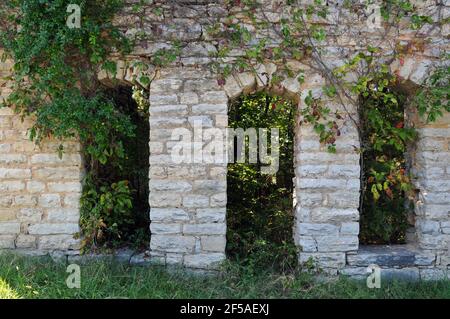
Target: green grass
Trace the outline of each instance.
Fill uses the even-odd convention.
[[[330,281],[318,281],[313,275],[302,273],[291,275],[274,274],[266,271],[254,272],[231,263],[220,276],[200,276],[189,275],[180,271],[167,271],[159,267],[129,267],[121,265],[98,262],[81,266],[81,289],[68,289],[65,282],[68,275],[65,265],[57,264],[46,258],[22,258],[11,255],[1,255],[0,260],[0,298],[165,298],[450,298],[450,281],[417,283],[395,282],[383,285],[380,289],[368,289],[364,282],[357,282],[342,278]]]

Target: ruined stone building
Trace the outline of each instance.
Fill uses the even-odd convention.
[[[255,73],[247,72],[232,75],[221,84],[209,66],[217,49],[217,39],[210,39],[207,30],[214,20],[224,21],[228,13],[222,1],[167,1],[169,9],[164,16],[155,15],[149,10],[136,17],[131,9],[133,0],[116,22],[130,36],[139,33],[157,36],[139,42],[130,56],[120,59],[119,81],[121,85],[131,85],[134,70],[130,63],[153,55],[156,51],[169,45],[167,39],[174,36],[182,42],[181,54],[174,63],[153,73],[154,69],[148,71],[154,78],[149,87],[150,105],[150,152],[149,165],[151,237],[149,250],[151,259],[168,265],[177,264],[192,268],[209,269],[225,259],[227,187],[227,163],[175,163],[169,154],[172,148],[171,131],[176,128],[193,129],[193,121],[201,120],[205,126],[222,130],[227,127],[229,102],[243,94],[265,89],[266,83],[260,79],[269,80],[280,66],[269,61],[260,64]],[[342,135],[337,139],[337,154],[330,154],[309,125],[298,125],[295,130],[295,218],[294,239],[298,249],[298,257],[301,262],[313,258],[321,268],[332,274],[365,275],[368,264],[376,264],[392,272],[423,279],[445,277],[450,264],[450,116],[448,112],[436,122],[427,124],[412,113],[411,117],[420,136],[410,155],[418,196],[415,205],[415,226],[408,245],[385,247],[364,247],[359,245],[360,155],[357,151],[359,140],[352,122],[344,119]],[[34,255],[58,252],[71,256],[78,254],[80,241],[73,236],[79,229],[79,201],[82,188],[83,160],[77,141],[67,141],[65,155],[60,160],[56,151],[59,143],[49,140],[38,146],[29,140],[27,131],[33,118],[23,120],[10,109],[0,108],[0,249],[14,250]],[[317,18],[317,23],[333,34],[322,47],[322,59],[332,68],[369,44],[388,56],[397,43],[411,44],[411,49],[401,58],[388,61],[391,71],[399,76],[401,89],[412,96],[416,87],[429,75],[431,68],[442,62],[442,55],[448,53],[450,28],[448,24],[418,32],[401,23],[399,29],[369,28],[364,12],[352,12],[342,6],[344,1],[330,1],[328,19]],[[323,95],[322,88],[326,83],[325,77],[307,61],[285,61],[294,70],[304,70],[304,82],[286,78],[277,89],[277,93],[295,100],[301,109],[305,94]],[[265,14],[272,25],[280,25],[283,14],[275,4],[280,1],[264,0]],[[434,12],[436,20],[450,15],[450,1],[437,1],[442,4]],[[421,10],[434,10],[436,1],[415,1]],[[0,74],[5,77],[12,66],[12,61],[0,62]],[[0,96],[8,96],[8,82],[1,79]],[[237,59],[242,52],[235,50],[229,53],[229,60]],[[105,84],[113,85],[106,75],[101,75]],[[416,48],[413,44],[426,37],[426,41]],[[329,106],[337,105],[336,101],[328,100]],[[255,39],[263,35],[253,32]],[[242,24],[251,25],[242,17]],[[314,1],[304,0],[305,5]]]

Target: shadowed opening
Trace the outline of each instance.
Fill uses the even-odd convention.
[[[406,95],[386,86],[381,92],[375,89],[366,96],[360,96],[361,106],[360,118],[362,130],[362,152],[361,161],[363,186],[362,193],[362,202],[360,216],[360,234],[359,238],[361,244],[405,244],[409,233],[414,234],[412,227],[414,223],[411,202],[408,198],[412,192],[406,154],[408,147],[415,137],[415,131],[405,125],[405,113]]]
[[[100,162],[95,168],[97,179],[85,182],[83,200],[89,211],[80,221],[89,227],[97,227],[94,240],[95,247],[118,248],[124,246],[129,246],[135,249],[144,249],[148,247],[150,235],[149,226],[149,129],[148,98],[145,92],[139,88],[124,85],[104,89],[103,93],[113,104],[117,111],[130,119],[132,134],[115,136],[115,142],[123,144],[123,154],[113,155],[113,159],[105,164]]]
[[[267,164],[262,163],[261,146],[257,143],[258,163],[249,163],[250,157],[248,149],[250,138],[245,135],[245,163],[237,163],[238,138],[234,138],[234,161],[228,165],[227,186],[228,203],[227,208],[227,254],[229,258],[251,264],[257,267],[269,267],[285,270],[294,268],[297,262],[296,251],[292,234],[294,219],[293,205],[294,153],[294,134],[296,105],[280,97],[262,92],[250,95],[244,95],[229,105],[229,127],[235,129],[240,128],[247,132],[253,127],[257,133],[258,143],[263,137],[258,128],[269,128],[266,139],[268,146],[267,154],[271,155],[273,150],[271,128],[279,128],[279,166],[276,172],[265,175],[262,171]]]

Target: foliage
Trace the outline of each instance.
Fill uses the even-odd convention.
[[[34,115],[36,119],[29,136],[38,143],[49,137],[63,141],[65,139],[79,139],[82,145],[87,171],[87,176],[84,184],[82,206],[82,219],[83,241],[87,247],[100,243],[103,238],[120,238],[124,233],[122,226],[130,223],[130,216],[132,208],[132,185],[126,179],[118,180],[127,156],[124,142],[133,138],[137,132],[129,114],[118,105],[117,101],[110,98],[98,80],[98,72],[105,71],[114,77],[118,68],[110,58],[113,53],[128,53],[131,46],[129,42],[112,23],[112,18],[121,8],[123,4],[121,0],[61,0],[53,1],[31,0],[15,0],[0,4],[3,22],[0,39],[7,55],[14,60],[12,92],[4,104],[12,107],[23,116]],[[81,28],[70,28],[66,26],[67,13],[66,9],[69,4],[78,4],[81,8]],[[119,173],[114,176],[106,176],[105,167],[111,167]],[[62,157],[64,152],[62,143],[58,151]]]
[[[159,267],[132,267],[104,262],[92,262],[83,264],[81,289],[67,289],[66,280],[68,275],[66,265],[54,263],[50,259],[24,258],[3,254],[0,258],[0,298],[63,299],[103,299],[122,298],[139,299],[144,298],[157,299],[161,298],[204,299],[214,298],[225,299],[291,298],[296,299],[326,298],[337,299],[345,298],[358,299],[393,299],[416,298],[424,299],[439,298],[450,299],[450,281],[426,282],[412,282],[382,281],[381,289],[368,289],[365,279],[360,282],[341,278],[334,280],[318,280],[315,276],[301,271],[291,274],[275,273],[265,270],[251,271],[245,266],[234,262],[228,263],[219,276],[190,276],[181,270],[173,269],[170,273]]]
[[[148,160],[149,156],[148,141],[149,130],[148,111],[148,103],[144,102],[146,98],[142,90],[119,86],[113,89],[104,90],[104,94],[109,97],[117,110],[129,117],[134,126],[134,133],[141,138],[136,138],[125,135],[115,136],[123,142],[124,148],[123,156],[115,158],[111,161],[104,164],[99,163],[95,177],[90,171],[84,182],[83,196],[81,203],[81,226],[84,232],[84,240],[85,246],[94,248],[105,246],[114,247],[127,243],[139,248],[145,247],[148,242],[149,235],[148,178]],[[113,203],[119,207],[112,207]]]
[[[121,230],[125,227],[131,225],[133,221],[131,213],[132,203],[132,197],[127,181],[121,181],[110,186],[107,184],[101,187],[97,190],[98,186],[89,180],[85,180],[81,204],[81,214],[80,225],[84,232],[83,243],[83,247],[88,247],[93,244],[102,243],[108,240],[119,238],[121,237]]]
[[[378,63],[375,58],[378,51],[376,48],[369,48],[367,53],[359,53],[347,63],[334,70],[335,75],[341,78],[363,66],[366,72],[354,82],[348,82],[344,84],[352,94],[360,97],[358,103],[359,121],[355,122],[359,133],[361,148],[361,183],[362,189],[360,211],[360,243],[403,243],[405,239],[405,232],[408,226],[407,216],[409,212],[408,205],[414,197],[413,187],[406,163],[405,154],[408,146],[415,140],[417,135],[413,127],[408,127],[405,123],[405,109],[406,97],[393,89],[397,84],[397,77],[391,73],[387,65]]]
[[[280,128],[279,136],[280,152],[279,169],[276,175],[268,175],[261,173],[261,163],[256,164],[240,163],[233,163],[228,165],[228,205],[227,209],[228,241],[228,254],[238,260],[248,259],[248,265],[253,268],[266,264],[270,255],[272,267],[285,269],[292,268],[296,259],[295,249],[292,242],[293,214],[293,179],[294,175],[293,166],[293,146],[295,118],[295,107],[291,103],[280,98],[263,93],[243,97],[230,106],[229,115],[229,126],[233,128]]]
[[[450,66],[443,66],[436,69],[426,81],[421,90],[419,90],[413,102],[416,106],[421,116],[426,118],[426,122],[435,122],[438,118],[443,116],[443,111],[450,112]]]
[[[13,79],[16,83],[6,105],[13,105],[21,115],[35,114],[37,119],[30,136],[38,142],[49,135],[59,139],[77,137],[81,140],[93,181],[98,177],[99,166],[109,163],[120,163],[125,156],[123,140],[132,138],[135,133],[129,117],[118,110],[112,101],[105,97],[97,80],[97,73],[102,70],[114,75],[118,67],[108,58],[112,52],[128,52],[130,44],[111,23],[112,16],[122,7],[122,0],[58,0],[54,1],[32,0],[13,0],[0,3],[1,22],[2,26],[1,41],[8,55],[15,60]],[[358,127],[364,152],[363,130],[347,107],[349,103],[360,109],[360,95],[365,99],[374,92],[369,87],[377,82],[377,71],[387,75],[385,61],[401,58],[403,48],[400,41],[389,57],[377,54],[377,49],[369,46],[354,56],[344,65],[332,70],[324,60],[322,44],[335,36],[327,32],[325,24],[316,22],[329,17],[329,1],[317,0],[306,5],[299,0],[288,0],[274,4],[272,10],[280,12],[280,23],[272,23],[265,13],[260,1],[252,0],[226,0],[225,5],[228,12],[225,19],[210,22],[207,32],[208,39],[217,40],[217,53],[213,54],[212,69],[218,73],[218,83],[223,85],[229,75],[248,71],[256,73],[258,65],[268,62],[275,63],[278,68],[268,79],[267,88],[280,88],[282,81],[289,78],[304,83],[304,67],[294,67],[287,61],[297,61],[319,71],[328,83],[323,89],[324,96],[318,97],[308,94],[304,101],[306,106],[301,112],[302,122],[313,125],[321,142],[327,145],[330,152],[336,152],[336,140],[341,133],[342,118],[349,117]],[[415,103],[420,113],[431,122],[449,110],[448,99],[448,66],[441,66],[419,89]],[[448,19],[434,21],[431,16],[417,12],[412,0],[383,0],[381,10],[384,20],[384,30],[399,28],[407,20],[410,28],[418,32],[426,26],[442,26]],[[173,39],[172,47],[158,50],[150,59],[152,64],[158,67],[164,67],[176,61],[182,50],[181,39]],[[132,4],[132,11],[139,13],[139,19],[143,21],[146,11],[158,17],[164,16],[166,8],[160,1],[148,2],[141,0]],[[69,3],[80,4],[83,13],[82,29],[65,28],[66,8]],[[351,16],[365,10],[371,1],[356,4],[352,1],[344,1],[343,5]],[[339,101],[340,109],[333,113],[324,101],[328,98],[334,98]],[[389,139],[378,138],[372,141],[380,149],[392,147]],[[244,51],[243,55],[234,59],[228,59],[233,50]],[[145,86],[152,80],[145,76],[140,79]],[[267,37],[253,37],[254,32],[271,35]],[[103,185],[98,179],[94,184],[97,190]],[[377,185],[373,193],[386,191],[383,186],[381,191]],[[248,24],[237,23],[243,16]],[[384,179],[386,171],[377,172]],[[145,38],[145,34],[138,33],[137,37]],[[143,5],[151,7],[143,11]],[[397,171],[403,165],[397,165]]]
[[[342,119],[338,112],[334,113],[334,117],[330,117],[331,110],[323,102],[320,98],[313,98],[312,91],[308,91],[308,95],[305,99],[305,107],[301,109],[300,114],[302,118],[299,125],[306,124],[311,124],[318,135],[321,143],[328,145],[328,151],[332,153],[336,153],[336,138],[341,134],[337,123],[335,119]],[[334,94],[333,89],[329,89],[328,94],[330,95]]]
[[[405,112],[404,105],[406,97],[392,90],[394,77],[385,76],[373,78],[368,85],[368,90],[361,97],[360,119],[362,128],[362,160],[362,207],[360,217],[360,239],[362,243],[403,243],[405,239],[405,232],[408,226],[408,199],[413,199],[414,195],[410,177],[407,172],[405,154],[407,147],[416,137],[415,129],[406,127],[404,114]]]

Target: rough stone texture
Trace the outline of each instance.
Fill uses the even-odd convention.
[[[372,264],[375,264],[381,267],[396,267],[419,266],[432,266],[435,262],[436,256],[431,254],[427,255],[422,251],[414,247],[407,245],[399,245],[389,246],[382,245],[378,246],[368,246],[360,247],[356,254],[347,254],[347,265],[352,266],[368,266]]]
[[[194,163],[176,163],[170,155],[177,141],[172,135],[174,129],[185,129],[192,133],[191,142],[196,140],[194,128],[199,121],[206,127],[224,132],[227,125],[227,105],[241,94],[261,90],[277,71],[277,64],[269,62],[256,66],[257,74],[241,73],[227,79],[221,87],[207,65],[212,61],[210,53],[216,51],[218,43],[210,39],[206,31],[211,24],[211,18],[225,18],[222,1],[177,1],[164,18],[149,13],[136,25],[137,16],[128,7],[115,21],[129,35],[141,32],[149,35],[149,40],[139,42],[129,60],[152,56],[158,49],[167,48],[172,35],[182,40],[182,54],[174,63],[158,72],[150,87],[150,214],[152,235],[149,255],[134,258],[135,263],[143,263],[150,259],[167,264],[179,264],[196,268],[209,269],[225,258],[226,164],[220,160],[204,162],[201,158],[194,158]],[[450,118],[448,114],[436,123],[426,125],[410,114],[419,132],[419,140],[416,148],[410,151],[412,172],[418,177],[415,182],[419,192],[416,207],[416,235],[418,247],[415,252],[400,249],[376,251],[359,249],[359,154],[355,150],[360,146],[354,123],[348,117],[339,120],[343,127],[338,141],[336,154],[329,154],[309,125],[298,125],[295,129],[295,219],[294,240],[299,250],[299,261],[315,260],[330,273],[357,273],[367,261],[375,261],[390,267],[407,267],[386,269],[385,274],[404,273],[407,278],[433,278],[450,265],[449,247],[450,237],[450,165]],[[28,123],[21,123],[10,110],[0,109],[0,248],[55,249],[72,249],[77,243],[69,237],[75,232],[80,188],[81,161],[76,143],[69,143],[68,152],[62,161],[56,157],[52,141],[39,149],[25,138]],[[368,44],[375,45],[384,53],[389,53],[399,40],[403,44],[411,44],[424,35],[405,28],[399,33],[368,29],[365,16],[341,8],[339,2],[329,7],[331,19],[326,21],[316,16],[316,22],[336,36],[321,48],[324,62],[330,68],[338,65]],[[392,61],[391,70],[399,75],[402,87],[409,92],[428,75],[430,69],[449,48],[449,27],[431,29],[431,41],[409,51],[402,60]],[[275,92],[297,101],[299,109],[304,107],[303,99],[311,89],[313,96],[324,96],[322,88],[327,82],[317,71],[298,61],[285,61],[294,70],[304,69],[304,84],[287,78]],[[279,27],[282,16],[271,0],[261,0],[274,27]],[[136,73],[123,61],[119,61],[118,80],[128,84]],[[0,64],[2,76],[11,66],[11,61]],[[235,59],[245,50],[234,50],[228,58]],[[327,106],[336,110],[337,101],[326,99]],[[352,106],[343,99],[351,114],[357,118]],[[194,148],[205,149],[208,143],[196,143]],[[2,97],[8,94],[7,86],[1,85]],[[245,17],[237,16],[235,22],[245,24]],[[107,84],[108,76],[101,73],[100,78]],[[445,1],[444,13],[448,16],[449,6]],[[255,40],[262,36],[254,33]],[[167,8],[174,4],[168,1]]]
[[[448,164],[450,157],[450,116],[447,112],[443,118],[432,124],[424,124],[423,121],[417,120],[418,125],[419,139],[417,144],[417,148],[413,154],[412,163],[412,168],[413,172],[416,176],[415,184],[419,191],[415,208],[416,222],[416,232],[418,244],[421,249],[436,256],[436,265],[439,269],[444,270],[450,265],[450,233],[448,228],[450,220],[450,168]],[[432,279],[436,276],[430,275],[423,275],[424,278]],[[430,274],[433,272],[424,270],[424,274]],[[436,270],[437,273],[441,272]]]
[[[32,124],[32,118],[26,118],[24,121],[9,108],[0,108],[0,249],[16,249],[32,251],[56,251],[53,258],[58,259],[57,254],[62,252],[77,251],[79,247],[79,241],[74,239],[73,235],[79,231],[79,201],[81,192],[82,164],[79,144],[73,140],[64,143],[65,153],[61,159],[57,156],[58,141],[47,140],[38,146],[28,138],[28,131]],[[8,75],[12,64],[10,60],[0,64],[0,99],[6,98],[9,93],[8,84],[2,79]]]

